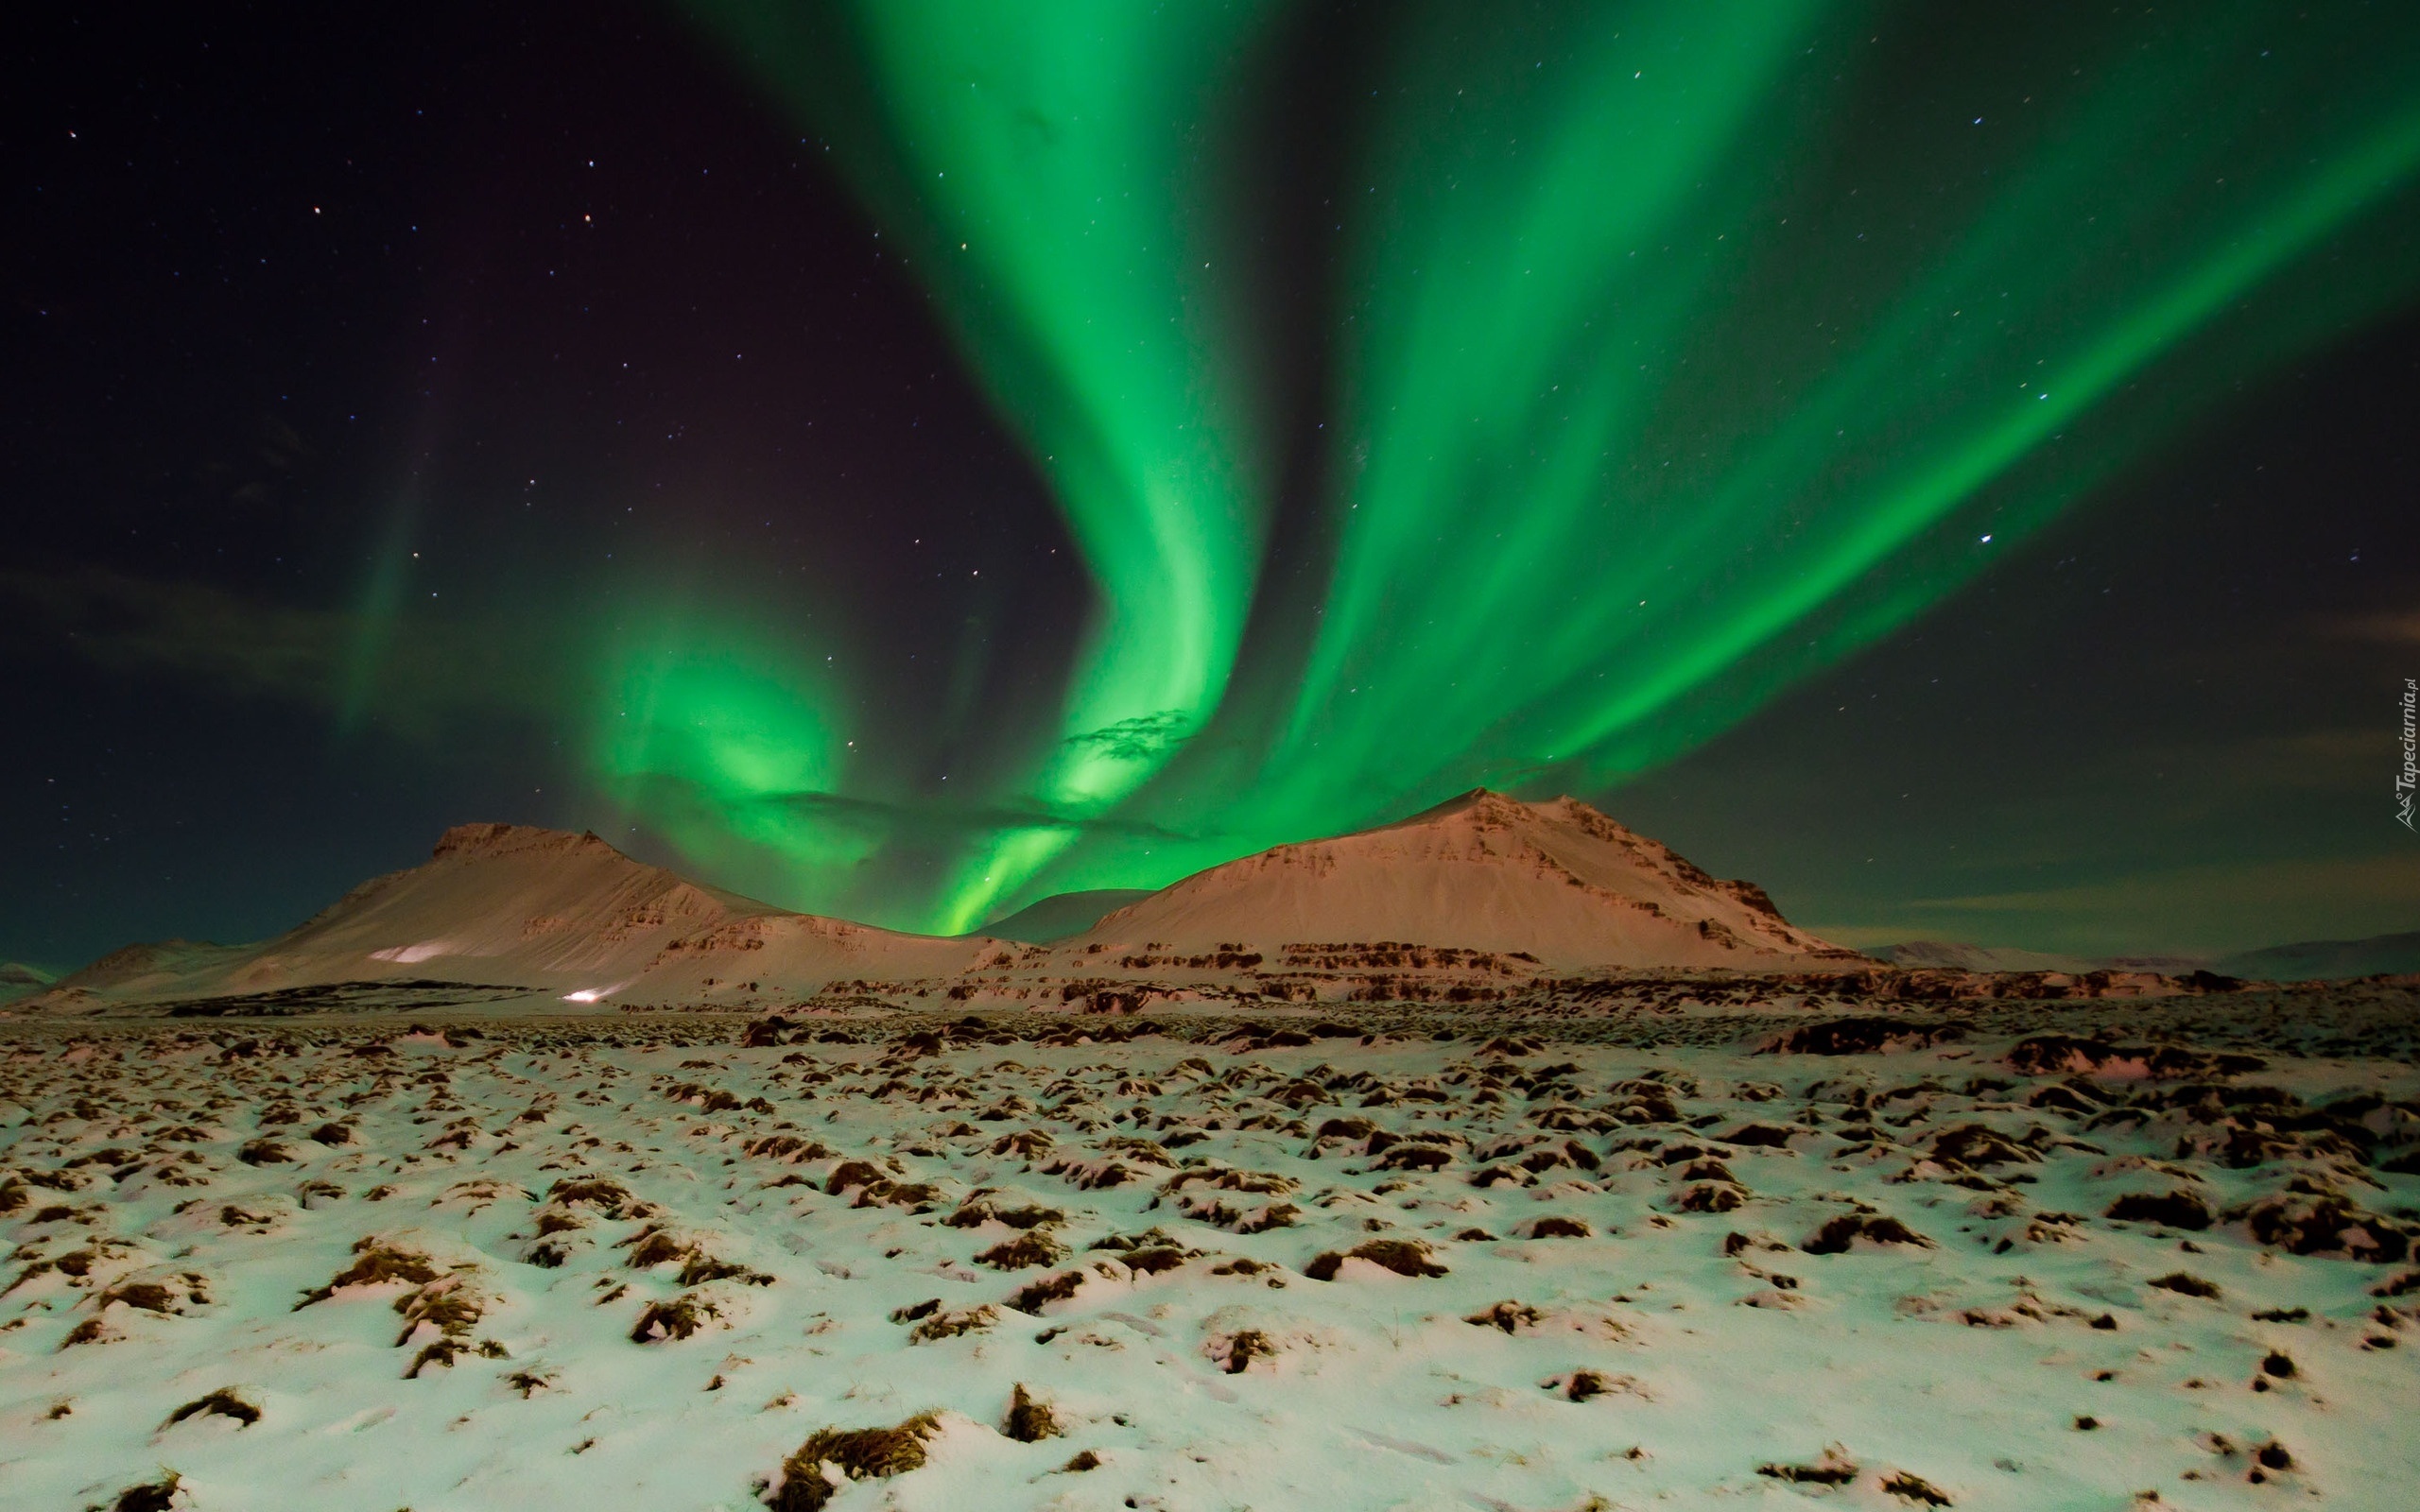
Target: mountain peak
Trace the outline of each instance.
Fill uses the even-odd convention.
[[[542,854],[620,854],[593,832],[576,833],[506,822],[458,824],[444,831],[431,854],[434,861],[454,857],[475,858]]]
[[[1772,971],[1854,955],[1788,923],[1764,890],[1752,883],[1720,881],[1670,850],[1567,795],[1534,805],[1478,787],[1395,822],[1332,838],[1290,843],[1196,873],[1105,917],[1080,938],[1084,949],[1142,943],[1186,952],[1250,949],[1271,953],[1325,949],[1324,942],[1388,941],[1503,954],[1560,968],[1725,968]]]
[[[1620,831],[1622,827],[1585,802],[1566,795],[1534,804],[1493,789],[1478,786],[1398,820],[1374,827],[1372,832],[1428,826],[1462,817],[1482,825],[1504,825],[1542,819],[1576,822],[1585,828],[1607,827]]]

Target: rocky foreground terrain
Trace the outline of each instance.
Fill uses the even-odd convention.
[[[0,1480],[11,1506],[153,1508],[1570,1508],[1654,1506],[2408,1508],[2420,1472],[2420,1094],[2414,991],[2394,985],[2120,1002],[1727,1003],[1666,986],[1613,1008],[1336,1007],[1267,1015],[836,1012],[782,1020],[668,1012],[592,1018],[18,1021],[0,1038]]]

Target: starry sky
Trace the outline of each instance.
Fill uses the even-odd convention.
[[[1384,821],[1475,785],[1584,797],[1847,944],[1939,937],[2096,954],[2200,954],[2420,928],[2420,842],[2394,820],[2400,695],[2420,645],[2420,13],[2404,7],[1743,4],[1720,29],[1685,4],[856,3],[239,9],[36,16],[8,49],[1,195],[0,956],[62,970],[132,938],[264,936],[474,818],[593,828],[632,853],[786,905],[946,934],[1063,889],[1151,885],[1267,845]]]

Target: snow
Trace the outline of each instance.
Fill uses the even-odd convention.
[[[14,1247],[0,1301],[0,1480],[10,1506],[97,1506],[172,1469],[191,1508],[752,1508],[818,1429],[891,1428],[931,1412],[922,1468],[838,1486],[833,1508],[1463,1508],[1923,1506],[1924,1487],[1960,1507],[2404,1507],[2420,1469],[2412,1290],[2384,1297],[2412,1267],[2259,1243],[2246,1204],[2344,1199],[2356,1248],[2411,1228],[2420,1179],[2367,1166],[2344,1128],[2384,1152],[2420,1138],[2420,1074],[2402,1063],[2287,1058],[2179,1096],[2180,1083],[2013,1073],[2002,1040],[1854,1057],[1514,1040],[1329,1037],[1289,1047],[1203,1014],[1125,1041],[1098,1021],[1028,1015],[825,1019],[751,1049],[732,1018],[680,1016],[418,1027],[384,1022],[9,1024],[0,1074],[0,1222]],[[2201,1231],[2103,1217],[2119,1195],[2193,1192],[2218,1219]],[[1020,1384],[1064,1430],[1028,1444],[1001,1432]],[[1063,1259],[1005,1272],[976,1257],[1029,1235]],[[224,1387],[260,1418],[171,1414]],[[2256,1122],[2273,1143],[2236,1166],[2224,1140]],[[1409,1253],[1447,1274],[1403,1276],[1384,1258]],[[2215,1297],[2153,1283],[2183,1273]]]

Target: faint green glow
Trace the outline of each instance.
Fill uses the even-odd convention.
[[[377,700],[381,680],[403,606],[406,585],[413,555],[410,545],[419,512],[407,492],[391,504],[354,606],[338,672],[337,713],[338,731],[348,733],[359,728]]]
[[[844,868],[871,851],[873,841],[831,821],[822,805],[843,778],[847,750],[831,676],[804,647],[761,629],[667,612],[622,639],[605,662],[590,760],[599,786],[632,815],[719,877],[768,878],[782,883],[786,901],[829,906],[845,884]]]

